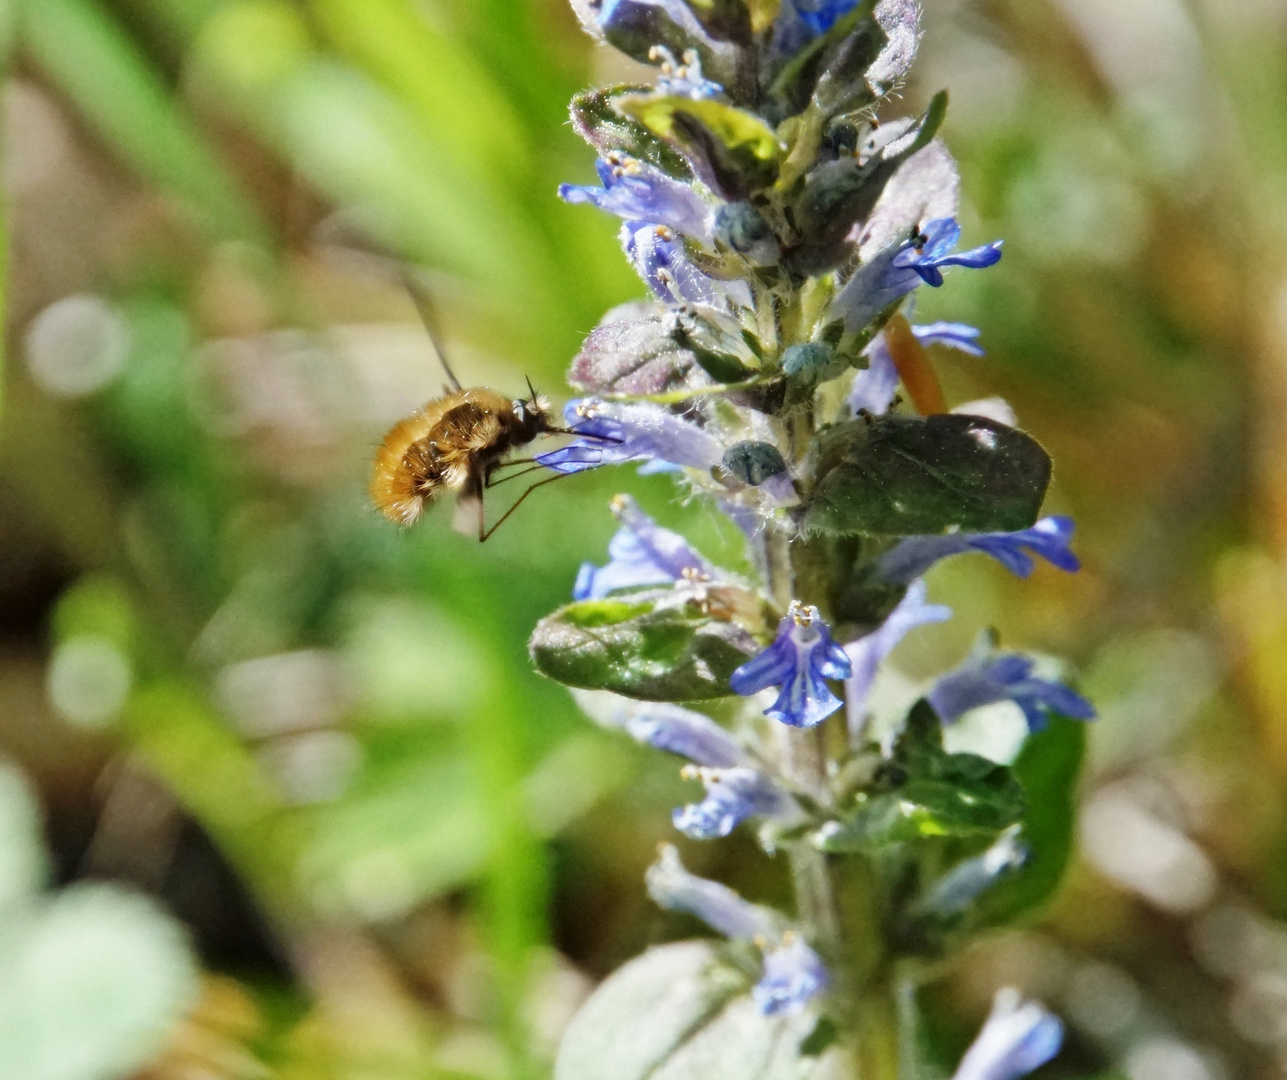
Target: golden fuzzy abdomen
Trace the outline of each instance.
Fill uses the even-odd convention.
[[[509,450],[514,423],[512,403],[500,394],[481,388],[454,393],[427,403],[421,411],[399,422],[389,431],[376,455],[370,489],[371,499],[386,517],[401,525],[413,525],[441,491],[462,491],[472,478],[481,479],[489,463]]]

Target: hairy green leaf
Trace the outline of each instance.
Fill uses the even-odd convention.
[[[606,979],[567,1028],[555,1067],[555,1080],[740,1080],[807,1080],[832,1075],[838,1051],[809,1042],[819,1023],[817,1015],[808,1011],[794,1017],[761,1015],[749,992],[753,978],[727,947],[697,940],[653,947]]]
[[[573,97],[570,110],[573,127],[601,156],[615,151],[624,153],[653,165],[674,178],[685,179],[691,176],[691,170],[682,154],[643,124],[626,116],[616,108],[614,102],[620,97],[645,93],[647,88],[632,86],[618,86],[585,91]]]
[[[735,669],[760,650],[753,638],[737,624],[712,618],[691,605],[676,605],[671,592],[649,592],[626,598],[581,601],[566,606],[537,624],[528,647],[540,672],[570,687],[610,690],[628,697],[650,700],[681,701],[729,696],[728,678]]]

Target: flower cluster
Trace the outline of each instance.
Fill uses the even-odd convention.
[[[979,329],[953,322],[912,325],[905,317],[917,290],[944,288],[953,272],[984,271],[1002,259],[1001,241],[962,246],[956,167],[938,135],[947,95],[934,96],[919,115],[890,116],[921,37],[916,0],[573,0],[582,22],[594,36],[657,71],[656,84],[591,90],[573,99],[572,123],[597,152],[598,184],[563,184],[559,196],[620,218],[620,244],[649,296],[611,311],[586,340],[568,376],[579,395],[564,409],[570,440],[536,459],[551,472],[572,473],[626,463],[664,473],[733,522],[746,546],[742,570],[726,569],[622,495],[611,506],[618,523],[605,564],[583,564],[568,605],[538,624],[530,647],[539,669],[573,687],[594,720],[684,760],[682,776],[704,787],[704,796],[673,811],[675,830],[693,841],[713,840],[750,826],[767,853],[787,852],[800,893],[795,920],[743,899],[726,886],[690,874],[668,844],[646,879],[659,906],[693,915],[733,942],[751,942],[759,961],[750,996],[766,1020],[852,1009],[865,995],[853,981],[909,954],[944,954],[972,929],[972,913],[1005,877],[1024,873],[1031,854],[1024,813],[1035,796],[1008,763],[945,750],[942,731],[976,707],[1009,701],[1024,712],[1033,741],[1095,715],[1087,701],[1030,656],[989,645],[926,686],[916,704],[894,716],[879,701],[879,675],[908,632],[952,617],[949,608],[929,601],[925,576],[940,560],[977,551],[1024,578],[1042,561],[1068,573],[1079,569],[1068,516],[1041,516],[1051,461],[1000,398],[949,405],[935,375],[934,348],[983,357]],[[956,1080],[1015,1080],[1059,1049],[1061,1025],[1039,1006],[1002,994],[979,1038],[958,1066]],[[878,900],[870,925],[891,928],[875,958],[842,925],[829,899],[852,872]],[[868,1027],[849,1014],[840,1045]]]

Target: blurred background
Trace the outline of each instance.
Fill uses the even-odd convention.
[[[443,377],[398,276],[402,260],[423,267],[461,380],[518,394],[525,376],[559,399],[567,362],[605,308],[643,292],[616,249],[614,220],[557,201],[555,184],[592,177],[592,156],[566,125],[566,100],[582,86],[639,75],[588,42],[563,0],[9,0],[3,21],[6,350],[0,407],[0,1075],[15,1080],[526,1080],[546,1076],[561,1027],[597,980],[642,948],[697,928],[648,904],[640,877],[687,789],[675,765],[593,728],[526,660],[531,624],[567,598],[580,561],[601,558],[614,526],[605,503],[621,487],[712,556],[737,559],[735,532],[704,508],[679,506],[665,477],[589,474],[543,490],[484,546],[450,531],[447,512],[400,533],[365,502],[369,458],[387,426],[439,391]],[[950,86],[947,140],[963,164],[967,245],[1006,238],[1001,266],[921,293],[919,315],[982,326],[986,359],[938,358],[952,400],[1002,393],[1057,461],[1050,509],[1075,515],[1084,572],[1016,581],[986,559],[958,559],[935,570],[930,591],[958,616],[911,639],[895,660],[914,679],[958,660],[985,624],[1012,645],[1071,656],[1100,711],[1083,780],[1079,855],[1060,895],[1038,922],[988,939],[948,969],[932,991],[934,1036],[948,1061],[969,1041],[997,985],[1017,984],[1068,1018],[1068,1049],[1041,1077],[1194,1080],[1287,1077],[1287,1],[1269,0],[932,0],[907,111]],[[768,901],[789,894],[783,872],[746,839],[684,848],[687,863]]]

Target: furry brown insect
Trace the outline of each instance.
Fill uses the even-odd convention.
[[[521,463],[503,461],[509,453],[530,443],[541,434],[566,433],[549,422],[547,401],[533,392],[531,398],[511,400],[487,388],[458,389],[428,403],[418,412],[391,428],[376,455],[370,489],[372,501],[391,520],[403,526],[412,526],[442,492],[458,492],[462,508],[477,503],[479,541],[486,540],[531,490],[546,480],[533,485],[490,530],[485,529],[482,512],[482,491],[493,485],[492,473],[502,465]]]

